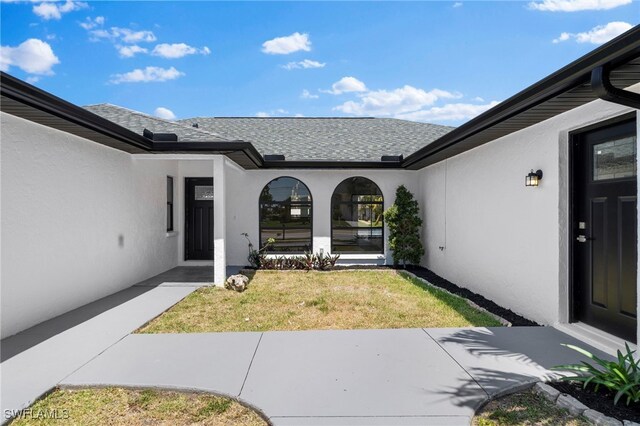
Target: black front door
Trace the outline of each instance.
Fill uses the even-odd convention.
[[[213,178],[186,178],[185,183],[186,208],[185,239],[185,260],[213,260]]]
[[[572,234],[573,254],[573,320],[578,320],[630,341],[636,342],[637,272],[637,181],[636,160],[637,150],[636,123],[633,119],[576,134],[572,138],[573,188],[573,230]]]

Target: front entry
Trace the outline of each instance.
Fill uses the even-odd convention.
[[[186,208],[185,221],[185,260],[213,260],[213,179],[211,178],[185,178],[185,204]]]
[[[632,342],[636,342],[637,300],[636,296],[637,286],[637,145],[635,117],[630,119],[572,135],[572,155],[573,173],[572,202],[573,209],[572,260],[573,320],[580,321]]]

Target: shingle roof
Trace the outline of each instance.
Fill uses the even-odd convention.
[[[229,118],[198,117],[177,121],[186,125],[198,124],[199,129],[213,132],[229,139],[239,139],[252,143],[261,154],[284,154],[287,161],[323,160],[362,161],[379,161],[382,155],[408,155],[425,146],[454,129],[453,127],[385,118]]]
[[[176,133],[180,142],[210,142],[240,140],[252,143],[261,155],[274,154],[285,155],[287,161],[325,160],[330,161],[379,161],[382,155],[402,155],[406,156],[427,145],[454,129],[453,127],[386,118],[318,118],[204,117],[199,117],[175,121],[165,120],[136,111],[107,103],[85,106],[87,110],[141,135],[145,128],[155,133]],[[192,127],[197,122],[198,127]]]
[[[143,113],[107,103],[100,104],[84,106],[83,108],[130,130],[142,135],[145,128],[155,133],[175,133],[178,137],[178,141],[183,141],[200,142],[205,141],[214,142],[228,140],[210,131],[193,127],[189,124],[166,120],[151,116]]]

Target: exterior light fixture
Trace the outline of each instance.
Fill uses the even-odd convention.
[[[530,187],[536,187],[539,185],[539,181],[543,178],[543,174],[542,170],[538,170],[534,172],[533,168],[530,173],[525,177],[525,186]]]

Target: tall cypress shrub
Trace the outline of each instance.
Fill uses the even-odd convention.
[[[405,268],[407,264],[419,264],[424,251],[420,236],[420,228],[422,224],[422,220],[419,215],[419,206],[412,193],[403,185],[397,187],[395,203],[383,213],[389,232],[389,245],[393,253],[394,266],[401,263]]]

